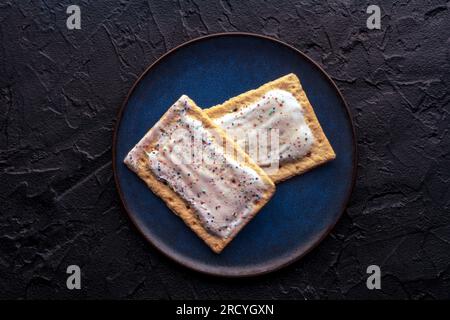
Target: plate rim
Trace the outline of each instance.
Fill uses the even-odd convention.
[[[148,243],[164,256],[177,263],[189,269],[203,274],[227,278],[241,278],[261,276],[284,268],[298,261],[318,246],[331,232],[341,218],[346,209],[354,188],[356,181],[358,151],[357,150],[356,133],[351,112],[345,99],[338,87],[329,75],[320,65],[294,46],[275,38],[265,35],[247,32],[221,32],[202,36],[189,40],[178,45],[165,52],[145,69],[134,82],[116,113],[112,144],[112,166],[115,183],[122,207],[138,232],[145,238]],[[224,269],[219,267],[203,268],[182,259],[165,251],[159,247],[155,240],[148,237],[141,228],[141,224],[137,220],[130,212],[125,201],[119,181],[117,170],[116,156],[117,148],[117,137],[121,122],[123,113],[128,103],[131,96],[140,82],[150,71],[154,67],[158,64],[165,58],[176,51],[193,43],[217,37],[226,37],[229,36],[245,36],[268,40],[284,46],[294,51],[318,68],[323,75],[334,88],[344,105],[346,114],[351,126],[353,163],[352,164],[352,177],[349,189],[342,204],[341,211],[332,224],[329,225],[325,232],[306,249],[299,253],[291,254],[284,262],[277,264],[272,264],[264,268],[257,268],[248,272],[228,272]]]

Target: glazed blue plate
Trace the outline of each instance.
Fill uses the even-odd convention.
[[[204,273],[223,276],[248,276],[266,273],[280,268],[298,259],[319,243],[330,231],[344,211],[354,183],[356,156],[354,131],[350,115],[342,96],[333,82],[318,65],[296,49],[275,39],[250,34],[230,33],[209,36],[190,41],[170,51],[148,68],[131,89],[119,113],[113,144],[113,163],[116,182],[125,210],[144,237],[164,254],[185,266]],[[123,160],[128,152],[182,94],[186,94],[202,107],[209,107],[291,72],[299,77],[310,101],[327,136],[337,155],[335,160],[311,171],[278,184],[276,192],[272,199],[219,255],[214,253],[175,215],[165,205],[138,177],[123,164]]]

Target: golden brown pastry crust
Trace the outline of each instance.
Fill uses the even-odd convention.
[[[283,181],[293,176],[301,174],[311,169],[334,159],[336,156],[334,151],[323,131],[311,105],[305,93],[297,76],[292,73],[267,83],[256,89],[244,93],[230,99],[219,105],[204,110],[207,115],[213,120],[219,118],[228,113],[235,112],[248,105],[260,99],[267,92],[274,89],[280,89],[285,90],[293,94],[295,98],[299,101],[304,110],[305,121],[310,128],[315,138],[314,143],[310,151],[307,155],[296,161],[284,163],[280,163],[280,169],[274,174],[269,174],[270,178],[276,183]]]
[[[150,129],[147,133],[125,159],[125,164],[141,178],[155,194],[162,198],[169,208],[182,219],[214,252],[219,253],[228,245],[237,234],[256,214],[267,202],[271,197],[275,190],[275,185],[263,170],[252,161],[235,143],[228,139],[225,133],[217,126],[211,120],[191,99],[183,95],[181,99],[186,99],[191,107],[188,110],[188,115],[202,122],[204,126],[216,132],[225,142],[233,146],[231,150],[235,153],[239,153],[240,159],[244,159],[245,165],[255,170],[267,186],[267,190],[255,206],[253,211],[240,226],[235,229],[228,238],[222,238],[209,233],[202,225],[194,210],[188,203],[166,184],[157,179],[147,165],[147,157],[146,152],[152,151],[157,140],[153,138],[158,135],[156,130],[162,126],[169,125],[173,119],[173,113],[170,108],[162,117],[154,127]],[[131,153],[132,157],[128,157]]]

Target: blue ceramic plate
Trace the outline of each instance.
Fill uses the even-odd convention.
[[[294,48],[277,40],[251,34],[233,33],[208,36],[184,44],[170,51],[148,68],[132,88],[119,113],[113,148],[113,163],[117,187],[127,213],[145,238],[166,255],[185,266],[201,272],[223,276],[249,276],[270,272],[297,260],[322,240],[336,223],[345,208],[354,183],[356,154],[354,133],[350,115],[342,96],[333,82],[318,65]],[[323,128],[337,155],[336,160],[295,178],[279,184],[273,198],[219,255],[214,253],[176,216],[167,208],[163,201],[153,194],[139,178],[124,165],[122,161],[128,152],[182,94],[188,94],[199,106],[208,107],[218,104],[234,96],[291,72],[298,75]]]

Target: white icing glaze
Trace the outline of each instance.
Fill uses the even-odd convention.
[[[157,139],[155,149],[148,153],[149,167],[158,179],[166,182],[170,187],[193,207],[204,227],[211,233],[220,237],[226,238],[252,213],[256,202],[261,198],[268,187],[254,169],[242,165],[225,152],[224,147],[217,143],[215,132],[203,126],[202,122],[193,118],[186,112],[190,107],[188,100],[182,97],[172,107],[169,112],[173,120],[170,125],[158,123],[149,133],[153,140]]]
[[[303,110],[299,102],[289,91],[275,89],[268,92],[257,101],[236,111],[224,115],[214,120],[215,123],[224,129],[229,136],[234,138],[240,147],[248,152],[252,157],[261,167],[266,168],[276,161],[281,163],[299,159],[306,155],[311,148],[314,141],[314,137],[304,118]],[[270,150],[276,150],[272,145],[273,140],[269,140],[268,144],[267,152],[259,152],[256,159],[253,152],[249,152],[249,144],[252,140],[248,135],[255,130],[262,132],[272,130],[278,130],[278,157],[274,156]]]

